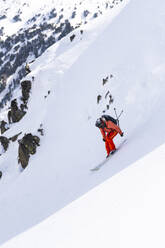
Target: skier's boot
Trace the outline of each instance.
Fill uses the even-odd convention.
[[[107,154],[106,158],[108,158],[110,154],[111,153]]]
[[[115,153],[116,149],[115,149],[111,151],[110,154],[113,155]]]

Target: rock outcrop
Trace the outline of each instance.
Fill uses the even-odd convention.
[[[9,139],[4,136],[0,136],[0,142],[3,147],[5,152],[7,151],[9,144]]]
[[[37,146],[41,145],[39,144],[41,139],[37,136],[33,136],[30,132],[29,134],[25,134],[23,138],[22,139],[18,141],[19,145],[18,154],[18,162],[21,163],[22,168],[24,168],[24,170],[27,166],[29,161],[30,155],[34,155],[36,152]]]
[[[19,133],[9,138],[9,141],[15,142],[20,134],[22,134],[22,132]]]
[[[2,134],[8,130],[9,129],[8,125],[6,121],[2,120],[0,123],[0,128],[1,134]]]
[[[19,109],[17,102],[17,100],[15,99],[11,101],[11,105],[10,110],[8,113],[8,118],[9,124],[19,122],[23,117],[26,113],[26,111]]]
[[[31,81],[27,80],[26,81],[22,81],[21,83],[22,93],[22,100],[24,104],[27,104],[27,102],[30,96],[31,85]]]

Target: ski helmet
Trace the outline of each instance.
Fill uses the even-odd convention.
[[[95,126],[99,128],[104,128],[106,125],[104,121],[103,122],[102,118],[100,118],[96,120]]]

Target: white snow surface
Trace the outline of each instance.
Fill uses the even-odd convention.
[[[45,134],[35,156],[30,157],[30,163],[26,170],[20,173],[20,168],[17,161],[17,151],[18,147],[17,143],[10,144],[9,150],[0,157],[0,169],[3,173],[0,185],[0,226],[1,232],[0,239],[1,243],[33,226],[104,181],[111,177],[106,183],[102,184],[91,192],[65,209],[57,213],[45,222],[28,233],[11,242],[3,247],[20,247],[28,245],[33,247],[36,241],[41,248],[45,245],[61,247],[93,246],[93,241],[95,247],[140,247],[146,247],[150,233],[143,233],[149,225],[151,232],[149,247],[155,247],[156,237],[161,238],[157,242],[157,247],[165,247],[161,244],[163,228],[159,223],[160,218],[157,219],[157,213],[164,218],[164,202],[161,197],[164,183],[163,177],[164,145],[164,100],[165,88],[164,83],[165,61],[165,17],[164,13],[165,3],[160,0],[134,0],[125,2],[119,7],[114,9],[110,16],[108,12],[83,27],[84,32],[82,36],[80,30],[72,31],[77,36],[71,44],[69,35],[51,47],[31,65],[32,72],[27,78],[35,77],[27,113],[20,122],[11,126],[10,130],[5,133],[8,138],[21,131],[35,134],[42,122]],[[120,125],[125,134],[126,142],[122,147],[98,172],[93,173],[89,170],[97,165],[106,155],[104,145],[98,129],[94,126],[96,118],[100,116],[107,103],[104,96],[108,89],[115,100],[106,113],[114,115],[113,107],[117,107],[118,113],[122,108],[124,112],[121,118]],[[101,80],[111,74],[113,75],[104,87]],[[122,142],[123,138],[116,136],[115,141],[117,146]],[[96,100],[99,93],[104,97],[99,105]],[[129,3],[119,15],[119,13],[123,6]],[[151,213],[154,226],[153,230],[151,223]],[[132,164],[130,168],[120,171]],[[144,238],[144,246],[140,245]],[[18,89],[17,96],[21,93]],[[156,227],[160,225],[160,231]]]
[[[52,248],[54,247],[63,248],[70,247],[75,248],[94,247],[98,248],[102,247],[107,248],[112,247],[117,248],[121,248],[125,247],[130,248],[149,247],[153,248],[158,247],[162,248],[165,246],[164,231],[165,213],[164,215],[165,201],[163,197],[165,184],[164,181],[164,176],[165,144],[158,148],[126,169],[92,190],[81,198],[75,201],[46,220],[28,231],[20,235],[9,242],[1,246],[3,248],[29,248],[27,247],[35,248],[36,246],[41,248],[48,247]]]

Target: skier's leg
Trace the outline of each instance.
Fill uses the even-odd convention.
[[[116,150],[115,143],[114,145],[113,139],[117,134],[117,133],[115,130],[111,132],[107,135],[107,140],[109,144],[110,152]]]
[[[109,139],[109,142],[110,152],[116,150],[115,143],[114,145],[113,139]]]
[[[109,142],[106,137],[105,146],[107,153],[107,157],[110,153],[110,149]]]
[[[118,132],[114,130],[114,132],[113,130],[110,134],[111,139],[113,139],[118,133]]]

